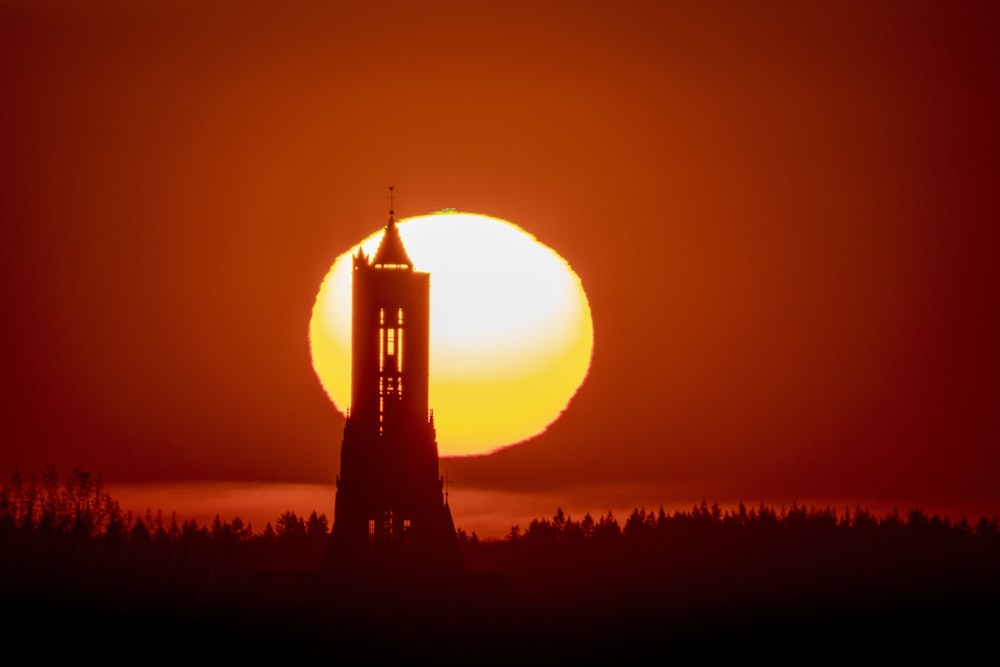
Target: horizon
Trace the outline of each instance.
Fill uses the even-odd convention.
[[[484,539],[503,539],[515,524],[524,530],[532,520],[551,518],[559,508],[569,517],[579,521],[588,513],[596,520],[610,512],[622,523],[635,508],[656,512],[662,507],[667,513],[688,512],[705,501],[710,506],[717,504],[724,512],[734,512],[742,502],[748,509],[764,505],[780,512],[795,506],[818,510],[831,509],[839,516],[860,508],[879,518],[898,512],[902,515],[914,510],[955,522],[964,518],[973,524],[980,518],[992,519],[1000,514],[995,507],[972,508],[944,503],[920,504],[888,499],[862,500],[844,498],[762,499],[718,499],[699,497],[687,500],[662,494],[659,501],[654,489],[645,488],[633,496],[620,489],[608,490],[605,501],[593,500],[594,491],[590,488],[544,492],[499,492],[464,488],[451,482],[451,493],[457,501],[452,507],[456,528]],[[203,481],[196,482],[157,484],[111,484],[104,487],[123,508],[137,517],[162,510],[166,518],[176,511],[178,522],[193,518],[201,525],[210,525],[216,516],[226,522],[237,517],[253,526],[256,535],[269,521],[272,525],[282,512],[292,511],[302,518],[314,511],[332,521],[335,490],[334,485]]]

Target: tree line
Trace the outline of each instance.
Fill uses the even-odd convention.
[[[324,537],[330,532],[327,516],[313,511],[308,518],[300,517],[293,511],[282,512],[273,523],[267,522],[262,532],[255,533],[251,524],[243,522],[238,516],[227,522],[217,515],[211,524],[200,526],[194,518],[179,522],[175,512],[167,520],[160,509],[154,514],[149,508],[143,516],[124,511],[104,488],[102,477],[77,468],[60,484],[54,466],[47,466],[40,479],[36,474],[26,480],[16,468],[11,479],[0,488],[0,535],[31,534],[83,538],[101,538],[111,540],[130,540],[140,543],[201,539],[279,541],[293,542]]]
[[[139,516],[124,512],[104,487],[100,476],[75,469],[62,483],[51,466],[39,477],[24,478],[18,471],[0,489],[0,602],[36,609],[71,626],[86,616],[86,628],[101,628],[103,617],[137,630],[164,620],[187,628],[194,617],[208,633],[220,628],[236,637],[260,631],[287,637],[314,635],[349,640],[366,637],[390,615],[400,632],[413,632],[414,623],[433,634],[439,626],[467,638],[497,639],[505,631],[542,641],[554,625],[565,631],[673,638],[736,632],[746,636],[784,625],[802,633],[844,617],[845,629],[891,617],[937,629],[947,622],[961,628],[996,619],[1000,591],[1000,519],[955,520],[914,510],[877,516],[859,507],[838,512],[831,508],[746,506],[728,509],[703,501],[684,511],[635,509],[621,523],[612,513],[575,519],[561,510],[512,529],[501,539],[485,539],[458,529],[467,576],[443,603],[427,608],[383,585],[378,594],[343,605],[344,591],[318,574],[329,537],[329,523],[323,513],[302,517],[288,510],[258,531],[238,518],[201,524],[150,510]]]
[[[314,512],[307,518],[287,510],[258,532],[238,517],[227,521],[218,516],[208,525],[148,510],[142,516],[124,511],[103,485],[101,477],[76,468],[61,484],[54,468],[49,465],[41,476],[23,477],[17,469],[0,490],[0,600],[45,607],[89,600],[98,608],[117,608],[131,603],[168,608],[189,606],[194,599],[209,606],[244,595],[259,596],[256,591],[270,581],[260,573],[314,571],[319,567],[328,541],[329,524],[325,515]]]
[[[795,503],[788,508],[775,509],[764,504],[749,508],[741,501],[736,509],[729,510],[703,500],[690,509],[666,512],[662,506],[656,511],[635,507],[622,525],[611,511],[595,520],[589,512],[576,522],[559,507],[552,518],[533,518],[524,531],[519,525],[513,525],[503,541],[510,543],[540,544],[597,542],[612,543],[619,541],[640,545],[663,539],[675,539],[707,532],[721,533],[729,531],[747,533],[765,531],[827,531],[869,533],[937,533],[991,538],[1000,535],[1000,516],[980,517],[973,526],[964,515],[955,521],[937,514],[928,515],[919,509],[912,509],[904,516],[896,509],[880,518],[857,504],[853,511],[848,507],[841,513],[830,507],[816,508]],[[478,536],[459,530],[459,537],[466,542],[479,542]]]
[[[550,545],[613,544],[645,545],[705,535],[803,532],[815,535],[839,533],[968,537],[1000,539],[1000,516],[980,517],[973,525],[964,515],[957,520],[912,509],[904,515],[897,510],[879,517],[858,505],[840,512],[830,507],[819,508],[796,504],[778,509],[763,504],[749,508],[742,502],[734,509],[724,509],[718,504],[703,500],[688,510],[665,511],[662,506],[656,511],[637,506],[621,524],[611,511],[595,519],[589,512],[576,521],[559,507],[551,518],[533,518],[525,529],[514,524],[502,539],[484,538],[459,528],[458,537],[465,550],[500,543],[525,547]],[[179,519],[174,511],[168,519],[161,510],[148,510],[143,514],[126,513],[104,487],[102,477],[76,468],[61,484],[53,466],[47,466],[42,475],[25,479],[17,468],[0,489],[0,534],[8,544],[15,536],[85,540],[97,539],[110,543],[131,543],[137,545],[207,542],[276,544],[294,547],[309,543],[321,543],[329,536],[330,524],[325,514],[314,511],[307,517],[300,517],[293,511],[284,511],[258,533],[238,516],[228,521],[217,515],[210,524],[200,526],[195,519]]]

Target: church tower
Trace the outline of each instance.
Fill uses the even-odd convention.
[[[353,258],[351,404],[344,429],[333,526],[326,565],[339,571],[432,569],[451,570],[460,567],[457,538],[438,465],[439,461],[433,417],[428,404],[430,297],[430,273],[415,271],[391,212],[377,251],[369,258],[361,248]]]

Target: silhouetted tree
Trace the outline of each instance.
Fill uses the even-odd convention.
[[[593,537],[596,541],[608,543],[617,541],[622,536],[620,526],[610,509],[606,516],[601,517],[594,529]]]
[[[277,539],[277,535],[271,523],[268,521],[265,526],[263,533],[261,534],[260,539],[265,542],[272,542]]]
[[[566,522],[566,517],[562,508],[563,507],[558,507],[552,521],[552,525],[557,537],[561,536],[564,531]]]
[[[586,538],[581,523],[574,521],[571,517],[567,516],[562,532],[562,541],[568,545],[579,545],[585,542]]]
[[[144,521],[141,517],[136,519],[131,528],[129,535],[130,541],[138,545],[147,545],[150,541],[150,535],[148,529]]]
[[[279,516],[275,525],[275,531],[278,538],[288,540],[298,540],[306,537],[307,531],[305,522],[292,511],[286,511]]]
[[[989,537],[996,538],[1000,533],[1000,518],[994,516],[991,521],[984,516],[977,522],[975,531],[976,535],[984,538]]]
[[[325,514],[319,514],[314,510],[309,517],[306,526],[306,532],[311,539],[327,538],[329,531],[328,521]]]
[[[626,520],[624,531],[624,536],[630,543],[638,545],[648,544],[652,537],[655,526],[652,514],[647,515],[645,508],[634,508],[632,512]]]
[[[252,526],[249,522],[245,524],[239,516],[233,518],[232,525],[233,534],[241,541],[245,541],[251,539],[253,535]]]
[[[171,542],[176,542],[180,539],[181,533],[181,529],[177,519],[176,512],[172,512],[170,524],[167,528],[167,537]]]
[[[657,535],[665,535],[669,526],[669,518],[661,504],[658,511],[655,524]]]
[[[480,541],[478,536],[474,530],[471,535],[463,529],[459,528],[455,530],[459,543],[464,546],[474,546],[478,545]]]
[[[531,543],[538,543],[551,544],[555,543],[557,532],[552,522],[545,518],[540,519],[532,519],[524,535],[524,541]]]
[[[216,514],[211,527],[211,534],[213,538],[220,539],[229,536],[231,532],[229,524],[222,521],[219,514]]]

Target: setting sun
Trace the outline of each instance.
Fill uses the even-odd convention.
[[[446,211],[399,221],[398,228],[416,270],[431,273],[430,360],[429,402],[434,411],[441,455],[470,455],[486,453],[537,435],[559,416],[587,375],[593,346],[593,329],[588,302],[579,279],[564,259],[523,230],[507,221],[476,214]],[[382,234],[380,230],[338,257],[319,290],[310,324],[310,342],[314,369],[337,410],[347,412],[351,391],[351,297],[352,255],[361,247],[369,256],[376,251]]]

